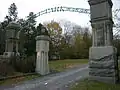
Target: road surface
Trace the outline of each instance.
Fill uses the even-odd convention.
[[[24,82],[24,83],[13,86],[7,87],[0,87],[0,90],[69,90],[69,87],[68,87],[70,84],[75,82],[81,79],[83,79],[87,77],[88,77],[88,73],[89,69],[88,70],[88,65],[81,65],[81,66],[70,69],[64,72],[54,74],[45,76],[43,78],[39,78]]]

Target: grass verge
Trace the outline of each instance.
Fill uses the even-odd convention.
[[[120,90],[120,84],[109,84],[96,81],[91,81],[93,80],[84,79],[86,80],[82,80],[77,83],[76,84],[72,86],[71,90]]]
[[[65,69],[72,68],[78,65],[85,64],[89,63],[88,62],[88,59],[66,59],[68,60],[63,60],[49,61],[49,63],[50,69],[58,71],[64,71]]]
[[[30,80],[40,77],[40,75],[36,74],[34,75],[22,76],[17,78],[9,79],[4,80],[0,81],[0,85],[4,86],[5,85],[11,85],[18,84],[24,81]]]

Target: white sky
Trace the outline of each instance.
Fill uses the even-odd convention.
[[[28,15],[31,11],[35,13],[40,12],[42,10],[53,7],[58,6],[66,6],[80,8],[84,8],[89,9],[89,7],[88,0],[0,0],[0,21],[4,19],[4,18],[8,13],[8,9],[10,5],[14,2],[17,6],[18,10],[18,16],[22,18],[23,18]],[[55,13],[45,14],[37,18],[37,22],[40,23],[40,22],[43,23],[43,22],[52,20],[65,19],[78,24],[82,26],[87,26],[89,21],[90,20],[88,15],[86,14],[82,14],[74,12],[59,12]],[[114,5],[113,4],[113,9],[118,8],[120,8],[120,0],[112,0]]]

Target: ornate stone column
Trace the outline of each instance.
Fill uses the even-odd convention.
[[[36,72],[42,75],[45,75],[49,73],[48,57],[49,47],[49,42],[50,38],[49,37],[46,33],[47,32],[45,28],[43,27],[41,32],[39,36],[36,37],[36,50],[37,54],[36,67]]]
[[[113,29],[112,12],[112,6],[113,4],[111,0],[89,0],[88,3],[89,1],[91,16],[91,24],[93,31],[93,44],[89,51],[89,72],[90,78],[96,80],[106,82],[116,83],[117,82],[119,78],[118,77],[118,67],[117,63],[118,61],[116,57],[117,52],[116,48],[112,45],[113,32],[112,27]]]
[[[18,23],[14,22],[10,22],[12,23],[9,23],[6,29],[6,45],[5,49],[4,56],[11,57],[14,53],[15,51],[17,55],[19,55],[18,48],[19,38],[17,36],[18,31],[20,31],[21,27]]]

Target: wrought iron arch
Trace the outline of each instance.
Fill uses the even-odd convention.
[[[64,12],[68,11],[71,12],[75,12],[82,13],[90,15],[90,9],[80,8],[69,7],[63,6],[59,6],[57,7],[49,8],[41,11],[35,14],[35,16],[36,18],[42,15],[53,12]],[[120,9],[116,9],[114,10],[113,11],[113,19],[120,21],[120,18],[118,16],[119,11],[120,13]],[[120,24],[115,23],[114,26],[116,29],[116,31],[119,27],[120,29]],[[117,31],[120,32],[120,30]]]
[[[89,15],[90,13],[90,9],[80,8],[69,7],[63,6],[59,6],[57,7],[49,8],[41,11],[35,14],[35,16],[36,18],[42,15],[53,12],[63,12],[67,11],[71,12],[75,12],[87,14]],[[120,17],[119,19],[118,14],[120,11],[120,9],[116,9],[113,11],[114,17],[113,15],[113,19],[118,19],[116,20],[120,21]],[[116,25],[115,23],[114,27],[118,27],[117,23]],[[119,24],[119,26],[120,26],[120,25]]]
[[[59,7],[49,8],[39,12],[36,14],[34,15],[37,17],[41,16],[41,15],[53,12],[63,12],[67,11],[72,12],[76,12],[81,13],[90,14],[90,10],[89,9],[79,8],[68,7],[62,6],[57,6]]]

